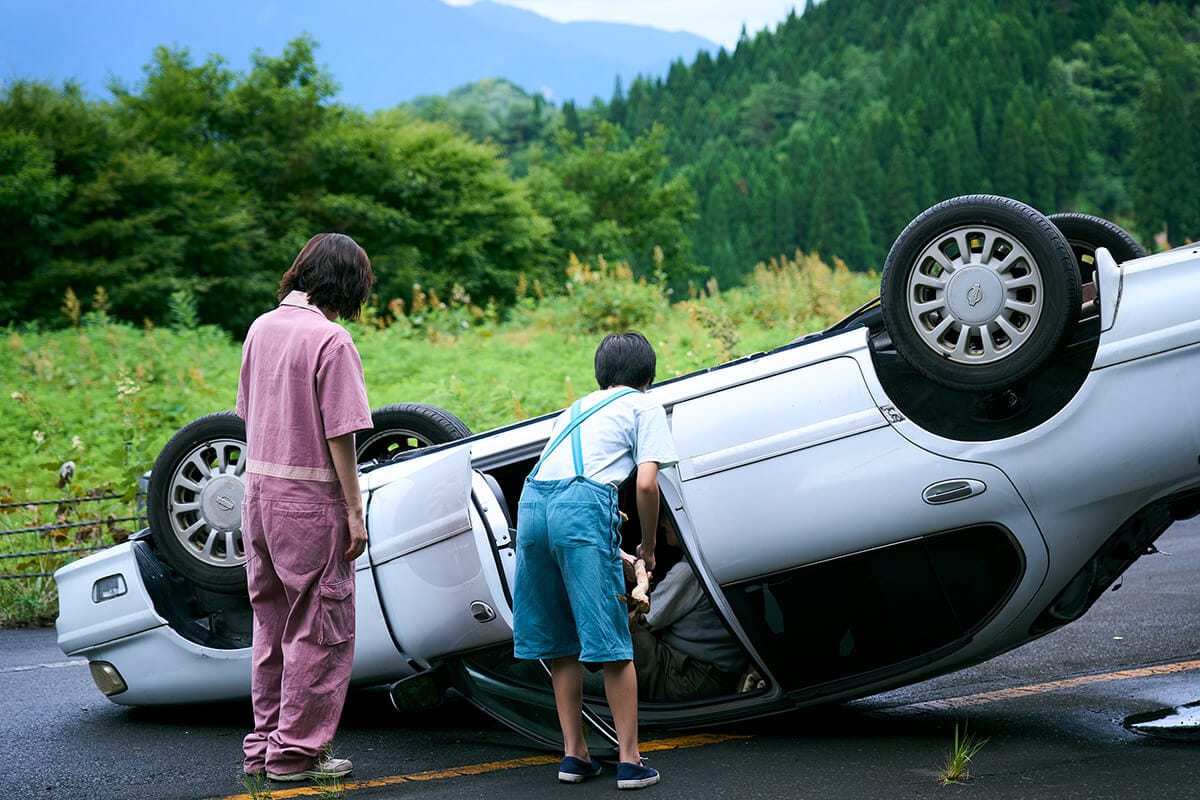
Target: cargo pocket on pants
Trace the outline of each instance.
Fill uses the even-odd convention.
[[[319,616],[320,622],[319,643],[326,646],[339,645],[353,639],[355,623],[354,588],[354,578],[341,581],[319,584]]]

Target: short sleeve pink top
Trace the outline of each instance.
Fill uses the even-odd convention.
[[[272,311],[260,316],[251,326],[244,342],[236,411],[246,422],[248,491],[286,496],[299,489],[306,495],[342,496],[326,440],[373,427],[361,361],[350,334],[309,302],[306,292],[293,291]]]

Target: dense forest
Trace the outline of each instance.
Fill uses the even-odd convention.
[[[728,51],[675,64],[665,78],[640,78],[587,108],[556,107],[500,79],[369,115],[337,103],[336,77],[318,68],[318,42],[302,37],[277,56],[259,53],[249,73],[234,73],[217,57],[197,64],[187,52],[159,48],[137,87],[113,85],[111,100],[90,101],[75,87],[15,81],[0,93],[0,324],[60,327],[90,313],[155,324],[218,324],[237,335],[272,299],[279,275],[308,236],[320,230],[342,230],[364,244],[380,277],[372,313],[381,318],[411,311],[414,297],[485,307],[498,313],[523,296],[564,291],[569,258],[627,262],[637,275],[672,289],[735,284],[759,262],[799,250],[845,261],[853,269],[878,269],[894,236],[922,209],[948,196],[986,191],[1012,196],[1046,211],[1081,210],[1116,220],[1154,247],[1180,244],[1200,234],[1200,3],[1098,0],[824,0]]]
[[[669,155],[695,188],[699,202],[699,223],[690,229],[697,258],[723,280],[734,279],[752,262],[795,247],[840,257],[856,269],[880,265],[893,238],[913,216],[942,198],[986,191],[1020,199],[1046,212],[1080,210],[1120,220],[1150,243],[1156,235],[1175,245],[1200,235],[1200,19],[1198,3],[1123,3],[1112,0],[1062,0],[829,2],[810,3],[802,15],[789,17],[773,34],[742,40],[733,56],[702,54],[690,67],[677,63],[665,80],[638,80],[609,104],[608,117],[635,136],[657,122],[670,127]]]

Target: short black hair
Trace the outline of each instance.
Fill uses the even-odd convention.
[[[310,303],[325,311],[332,311],[344,319],[356,319],[369,296],[375,277],[367,254],[351,237],[339,233],[320,233],[309,239],[281,280],[277,298],[281,301],[293,290],[307,292]]]
[[[600,388],[604,389],[617,385],[621,385],[641,389],[653,382],[656,369],[656,354],[651,344],[643,334],[633,330],[623,333],[606,335],[598,346],[594,357],[595,376]]]

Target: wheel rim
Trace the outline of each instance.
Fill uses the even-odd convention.
[[[401,452],[430,446],[435,443],[429,438],[410,429],[396,428],[389,428],[385,430],[376,430],[360,438],[357,444],[357,459],[360,463],[373,459],[387,459]]]
[[[907,285],[907,308],[912,323],[925,346],[953,362],[974,365],[990,364],[1005,359],[1026,344],[1037,327],[1044,302],[1043,278],[1027,248],[1010,234],[989,226],[962,226],[940,234],[919,255]]]
[[[223,568],[241,565],[246,561],[241,532],[241,510],[245,489],[245,443],[235,439],[217,439],[203,443],[189,452],[174,471],[169,492],[170,501],[169,518],[173,535],[194,558],[205,564]]]

